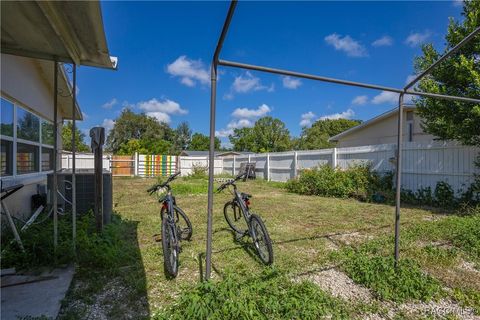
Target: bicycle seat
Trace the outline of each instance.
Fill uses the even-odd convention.
[[[253,196],[252,195],[245,193],[242,192],[241,195],[242,199],[249,199]]]

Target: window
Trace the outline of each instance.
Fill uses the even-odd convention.
[[[13,143],[14,142],[3,139],[1,139],[1,155],[0,176],[9,176],[13,174]]]
[[[22,143],[17,143],[17,174],[24,174],[31,173],[39,171],[39,148],[38,146]]]
[[[42,144],[51,145],[53,146],[54,144],[54,133],[53,122],[48,121],[46,120],[42,120]]]
[[[409,121],[411,122],[408,122],[408,141],[411,142],[413,141],[413,122]]]
[[[10,102],[2,98],[1,99],[1,104],[0,113],[1,115],[0,120],[1,118],[0,134],[6,136],[13,137],[13,115],[14,105]]]
[[[17,107],[17,138],[26,140],[34,142],[40,142],[40,119],[33,114],[21,108]]]
[[[53,170],[53,154],[54,156],[53,148],[43,147],[42,148],[42,156],[41,160],[42,166],[42,171],[48,171]]]

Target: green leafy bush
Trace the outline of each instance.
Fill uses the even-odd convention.
[[[25,248],[25,252],[20,251],[15,242],[10,241],[14,237],[9,230],[2,231],[2,268],[15,267],[19,270],[44,266],[61,265],[76,261],[85,269],[105,270],[112,269],[118,266],[134,263],[138,257],[134,255],[139,251],[132,243],[136,243],[129,238],[136,235],[132,231],[135,227],[133,222],[120,219],[116,214],[112,218],[112,222],[104,227],[103,234],[95,233],[95,220],[92,212],[77,217],[76,256],[73,251],[72,240],[72,226],[71,215],[61,216],[58,221],[58,246],[55,254],[53,243],[53,219],[48,219],[43,223],[31,226],[26,233],[20,233]]]
[[[308,195],[318,195],[343,198],[352,197],[364,200],[370,200],[373,194],[377,192],[384,191],[389,187],[391,191],[391,184],[392,174],[387,174],[383,176],[371,171],[369,166],[363,165],[353,166],[345,170],[336,170],[327,165],[324,165],[314,169],[307,169],[302,171],[299,177],[288,181],[286,185],[287,190],[291,192]],[[385,193],[385,198],[390,197]]]
[[[317,286],[309,282],[296,283],[283,274],[268,269],[259,276],[238,275],[234,273],[228,274],[219,282],[206,282],[200,283],[192,288],[185,288],[175,303],[159,314],[155,315],[153,319],[297,319],[320,319],[329,316],[334,319],[340,318],[344,319],[349,318],[347,309],[345,304],[320,290]]]
[[[440,182],[437,182],[436,187],[434,192],[435,200],[438,205],[442,207],[450,207],[454,205],[455,203],[455,199],[454,192],[452,188],[448,183],[442,181],[438,181]]]
[[[441,292],[441,287],[438,281],[423,273],[418,265],[415,261],[407,259],[401,259],[396,269],[394,266],[394,259],[391,257],[371,256],[366,253],[350,250],[347,255],[348,256],[343,266],[344,271],[357,283],[361,284],[371,289],[375,296],[381,299],[399,302],[410,300],[418,300],[427,301],[438,296]]]

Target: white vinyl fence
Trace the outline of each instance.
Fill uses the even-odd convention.
[[[345,169],[354,164],[369,164],[376,172],[395,172],[396,144],[383,144],[357,147],[324,149],[320,150],[254,154],[220,158],[215,159],[214,174],[228,173],[233,175],[238,174],[241,163],[252,162],[256,163],[256,172],[257,178],[283,182],[295,177],[301,170],[327,164],[335,168]],[[437,182],[442,181],[449,183],[455,191],[464,190],[473,182],[475,174],[480,174],[474,163],[479,153],[480,149],[475,147],[469,147],[453,142],[440,142],[424,143],[408,142],[404,144],[402,156],[402,187],[413,191],[427,187],[435,188]],[[182,176],[190,175],[195,167],[208,168],[208,156],[180,156],[178,160],[178,167],[172,169],[182,171]],[[77,154],[76,168],[80,169],[85,168],[93,168],[93,154]],[[62,154],[62,168],[71,168],[71,154]],[[111,161],[110,156],[104,156],[103,165],[104,169],[111,170]],[[135,175],[144,176],[137,168]],[[138,155],[139,160],[143,155]]]
[[[76,157],[76,169],[94,169],[94,153],[77,153],[75,159]],[[62,153],[62,157],[61,166],[62,169],[72,169],[72,158],[73,158],[71,153]],[[111,171],[110,160],[110,155],[103,155],[103,159],[102,163],[105,170]]]
[[[223,159],[224,173],[237,174],[242,162],[256,162],[256,176],[271,181],[279,181],[283,182],[295,177],[301,170],[327,164],[335,168],[345,169],[354,164],[368,164],[377,172],[395,172],[395,164],[396,144],[386,144],[356,147],[324,149],[320,150],[244,155]],[[449,183],[455,191],[464,190],[474,181],[474,174],[480,174],[474,163],[480,151],[479,148],[465,146],[451,142],[443,142],[423,143],[409,142],[404,144],[402,156],[402,188],[415,191],[421,188],[430,187],[434,189],[438,181],[443,181]]]

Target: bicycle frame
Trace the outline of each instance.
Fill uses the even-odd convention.
[[[166,185],[167,191],[167,193],[165,199],[161,202],[165,203],[166,201],[167,205],[166,216],[168,224],[173,227],[174,232],[173,233],[174,240],[175,246],[178,246],[177,228],[175,223],[174,210],[174,203],[172,194],[170,186]],[[161,218],[165,219],[165,216]]]
[[[250,212],[245,203],[243,198],[241,197],[241,193],[237,191],[237,187],[234,183],[232,185],[234,189],[234,197],[236,201],[239,205],[243,215],[248,227],[248,231],[251,237],[255,239],[255,234],[251,226],[250,221],[250,216],[251,216]]]

